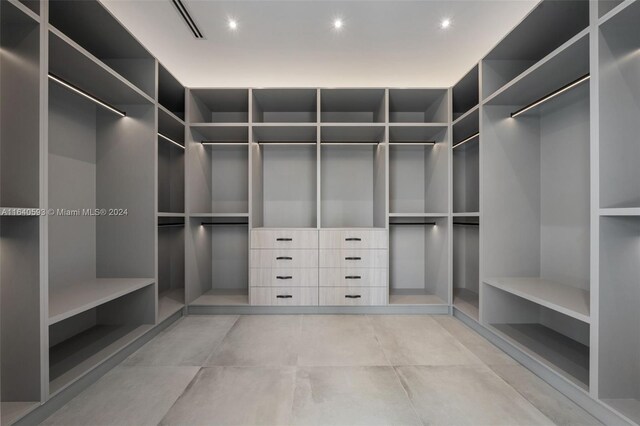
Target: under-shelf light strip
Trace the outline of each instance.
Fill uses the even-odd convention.
[[[185,149],[185,147],[179,143],[175,141],[160,133],[158,133],[158,136],[167,141],[174,144],[182,149]]]
[[[403,225],[410,225],[414,226],[418,225],[431,226],[435,226],[436,224],[436,222],[397,222],[395,223],[389,223],[390,226]]]
[[[332,145],[353,146],[372,146],[379,145],[382,143],[380,142],[321,142],[322,145]]]
[[[58,77],[53,74],[49,73],[48,78],[84,97],[105,108],[121,116],[121,117],[125,117],[126,113],[106,103],[84,91]]]
[[[316,142],[257,142],[258,145],[270,145],[281,146],[285,146],[290,145],[288,146],[295,145],[316,145]]]
[[[472,140],[480,135],[480,133],[478,132],[472,135],[460,142],[454,145],[452,148],[453,149],[466,143]]]
[[[511,113],[511,117],[514,118],[523,113],[553,98],[569,90],[586,81],[590,79],[590,74],[587,74],[573,81],[551,93],[539,99],[517,111]]]

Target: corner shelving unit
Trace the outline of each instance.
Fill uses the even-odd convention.
[[[582,81],[589,74],[588,17],[589,2],[542,2],[482,60],[482,77],[483,107],[481,117],[484,183],[482,191],[483,262],[481,322],[581,389],[589,391],[590,377],[590,199],[590,85],[577,83],[571,89],[555,93],[573,82]]]
[[[47,181],[48,207],[57,213],[47,217],[49,253],[48,289],[49,299],[48,337],[49,349],[49,394],[53,395],[65,388],[150,329],[156,321],[156,304],[154,238],[155,197],[139,196],[155,192],[155,157],[147,155],[155,149],[155,60],[96,1],[78,4],[61,1],[50,3],[49,56],[49,72],[72,86],[123,112],[126,118],[93,102],[57,81],[49,80]],[[123,41],[117,48],[112,43],[114,38]]]
[[[598,397],[616,411],[635,423],[640,423],[640,339],[638,331],[640,295],[638,251],[640,239],[640,196],[638,162],[640,158],[640,145],[638,141],[640,105],[638,101],[640,94],[640,76],[637,71],[640,64],[640,35],[638,31],[640,16],[640,3],[630,1],[600,2],[598,6],[609,6],[605,18],[598,27],[599,38],[598,61],[599,77],[597,83],[599,90],[599,150],[600,180],[599,195],[600,205],[599,230],[598,349]]]

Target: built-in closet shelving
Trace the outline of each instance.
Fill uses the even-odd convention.
[[[638,164],[640,160],[640,145],[638,141],[640,105],[640,75],[638,71],[640,64],[640,34],[637,29],[640,18],[640,3],[629,1],[608,2],[599,1],[602,17],[598,30],[598,79],[595,83],[599,91],[599,157],[600,171],[599,204],[599,263],[598,396],[610,406],[636,423],[640,423],[640,340],[638,332],[640,293],[639,277],[640,207],[640,175]]]
[[[590,199],[590,88],[584,80],[589,73],[589,2],[542,2],[482,60],[482,81],[483,105],[481,117],[483,160],[483,277],[481,318],[484,323],[580,388],[588,390],[590,382]],[[536,102],[573,83],[573,87],[542,103]]]
[[[41,191],[39,166],[40,162],[40,142],[39,123],[41,118],[40,105],[41,74],[40,65],[40,26],[38,14],[20,2],[0,1],[0,87],[0,200],[0,303],[0,424],[9,424],[38,406],[42,400],[41,379],[42,331],[41,280],[40,253],[42,246],[41,217],[27,210],[10,210],[39,208]]]

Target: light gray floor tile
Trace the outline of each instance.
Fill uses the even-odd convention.
[[[123,364],[128,365],[167,365],[202,366],[214,350],[222,341],[224,337],[239,317],[235,316],[191,316],[183,319],[157,336],[146,345],[130,356]]]
[[[502,425],[506,426],[525,425],[550,425],[554,423],[542,413],[486,366],[404,366],[395,367],[414,406],[424,424],[447,425]]]
[[[558,425],[572,425],[576,426],[597,425],[601,425],[601,423],[576,404],[563,395],[534,374],[522,366],[518,365],[496,365],[491,367],[498,375],[521,394],[530,402]]]
[[[206,364],[211,366],[292,366],[296,364],[302,317],[294,315],[290,316],[265,315],[250,315],[248,316],[241,316],[224,338],[221,344],[214,352]]]
[[[137,425],[157,425],[198,372],[198,367],[168,367],[120,366],[108,373],[46,420],[43,424],[71,426],[76,425]]]
[[[375,333],[387,357],[392,365],[458,365],[478,364],[482,362],[449,333],[430,317],[422,315],[379,315],[370,317]]]
[[[202,369],[189,388],[169,411],[160,424],[164,425],[280,425],[289,424],[293,399],[295,376],[295,367],[213,367]]]
[[[508,355],[471,329],[459,320],[453,317],[441,315],[432,317],[437,322],[483,362],[489,365],[498,364],[502,364],[519,365],[516,361]]]
[[[380,366],[389,364],[381,347],[375,336],[371,321],[367,316],[359,315],[305,315],[302,322],[302,334],[298,359],[298,365],[305,366]]]
[[[292,421],[292,425],[420,425],[420,421],[412,407],[409,400],[392,367],[300,367],[297,374]]]

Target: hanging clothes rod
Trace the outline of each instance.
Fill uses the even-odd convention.
[[[581,77],[550,93],[537,100],[526,106],[510,114],[513,119],[514,118],[523,113],[553,98],[569,90],[590,79],[590,74],[586,74]]]
[[[453,145],[452,149],[454,149],[472,140],[480,135],[480,133],[478,132],[474,134],[459,142],[454,145]]]
[[[158,227],[180,227],[184,226],[184,223],[176,222],[178,223],[160,223],[159,222]]]
[[[453,225],[473,226],[477,226],[481,225],[479,223],[469,222],[453,222]]]

